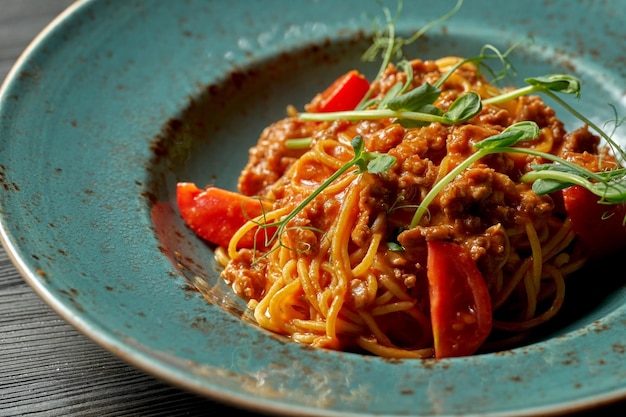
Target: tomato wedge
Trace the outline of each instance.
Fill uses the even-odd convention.
[[[440,358],[466,356],[474,354],[484,342],[491,332],[492,326],[492,311],[490,294],[481,273],[467,250],[455,243],[442,241],[431,241],[426,244],[428,249],[427,272],[429,285],[431,318],[433,330],[435,357]]]
[[[599,258],[616,252],[626,247],[626,227],[624,223],[626,216],[626,204],[598,204],[599,197],[583,187],[576,185],[562,190],[563,200],[566,210],[571,220],[571,225],[586,253],[591,258]]]
[[[359,103],[367,93],[370,87],[369,81],[361,74],[356,70],[351,70],[337,79],[325,90],[316,96],[312,102],[309,110],[313,112],[330,112],[354,110]]]
[[[230,240],[237,230],[247,221],[262,214],[264,210],[271,210],[271,204],[241,194],[216,187],[210,186],[203,190],[197,187],[194,183],[186,182],[177,183],[176,194],[178,208],[185,223],[200,237],[217,245],[228,246]],[[240,241],[238,247],[245,247],[250,248],[254,246],[255,238],[254,229],[245,235]],[[256,245],[260,248],[264,247],[265,233],[260,232],[256,237]]]

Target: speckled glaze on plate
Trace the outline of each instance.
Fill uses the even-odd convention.
[[[380,5],[372,0],[259,1],[255,2],[136,0],[115,2],[94,0],[77,2],[44,31],[25,52],[4,83],[0,95],[0,207],[3,244],[28,283],[69,322],[104,347],[147,372],[193,392],[256,411],[288,415],[348,416],[507,415],[550,415],[589,408],[626,397],[626,291],[622,281],[530,345],[499,353],[436,361],[391,361],[353,354],[315,350],[270,335],[239,316],[246,308],[219,280],[211,249],[183,227],[173,204],[175,181],[182,180],[234,188],[237,175],[262,128],[282,116],[288,103],[300,107],[345,69],[356,67],[371,72],[374,67],[359,61],[375,17],[382,18]],[[557,72],[572,72],[583,79],[583,99],[574,104],[601,123],[614,115],[607,103],[613,103],[619,115],[626,115],[626,9],[611,2],[581,1],[577,2],[469,0],[453,18],[434,29],[410,51],[414,56],[475,55],[486,42],[503,48],[530,34],[535,39],[513,56],[520,77]],[[450,9],[455,2],[407,1],[397,28],[407,35]],[[606,277],[597,271],[588,277],[596,283]]]

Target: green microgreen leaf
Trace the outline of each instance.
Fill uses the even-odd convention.
[[[396,159],[394,156],[387,154],[367,153],[370,158],[371,158],[367,164],[367,172],[373,174],[380,174],[387,171],[396,163]]]
[[[442,116],[451,122],[448,124],[456,124],[470,119],[480,112],[482,108],[482,104],[480,96],[474,92],[470,92],[463,95],[456,99],[449,108]]]
[[[524,79],[528,86],[519,88],[494,97],[483,100],[483,104],[493,104],[502,103],[522,96],[540,92],[545,93],[554,98],[554,92],[573,95],[578,98],[580,94],[580,80],[570,75],[556,74],[528,78]]]
[[[511,146],[521,141],[531,140],[538,137],[540,130],[536,123],[527,121],[519,122],[504,129],[501,133],[494,135],[474,144],[474,147],[478,149],[488,149]]]
[[[543,90],[547,90],[567,94],[572,94],[579,98],[580,94],[581,84],[579,79],[570,75],[558,74],[553,74],[544,76],[527,78],[523,81],[533,86],[539,87]]]
[[[546,169],[530,171],[522,176],[521,181],[529,182],[533,182],[533,191],[539,195],[566,188],[573,185],[578,185],[585,188],[601,198],[602,202],[614,204],[621,203],[626,201],[626,183],[624,179],[624,172],[621,168],[617,174],[605,175],[602,173],[596,173],[592,181],[588,171],[581,168],[580,170]]]
[[[532,190],[538,195],[544,195],[549,194],[553,192],[559,191],[569,187],[572,185],[570,182],[564,182],[556,180],[546,178],[542,179],[541,178],[536,180],[532,184]]]
[[[390,100],[386,103],[386,107],[392,110],[419,111],[425,106],[433,104],[441,94],[441,90],[428,83],[424,83],[407,93],[396,97]]]
[[[353,161],[355,161],[360,160],[362,155],[364,151],[364,142],[362,136],[359,135],[354,137],[351,142],[351,146],[353,147],[354,153]]]
[[[355,136],[351,142],[355,155],[352,161],[354,165],[358,167],[359,172],[367,172],[373,174],[380,174],[390,169],[395,164],[396,160],[394,156],[387,154],[383,154],[376,152],[364,152],[364,142],[361,136]]]

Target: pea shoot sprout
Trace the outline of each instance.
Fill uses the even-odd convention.
[[[277,239],[282,246],[281,237],[286,229],[290,221],[339,177],[354,167],[357,173],[367,172],[373,174],[378,174],[386,171],[392,167],[396,162],[396,158],[391,155],[375,152],[368,152],[364,150],[364,144],[361,136],[357,136],[352,139],[351,143],[354,153],[353,158],[347,162],[330,176],[283,218],[280,221],[270,222],[263,221],[258,223],[259,228],[255,233],[260,233],[262,229],[273,227],[277,228],[273,234],[266,240],[266,246],[270,246]]]
[[[331,112],[302,112],[296,116],[303,121],[364,120],[391,119],[405,127],[422,127],[434,122],[451,125],[463,123],[478,115],[484,106],[506,102],[527,95],[541,93],[547,95],[596,132],[606,141],[617,156],[626,161],[626,152],[603,130],[558,96],[557,93],[580,97],[581,81],[574,76],[563,74],[553,74],[525,79],[526,86],[484,99],[475,92],[469,92],[459,96],[445,111],[433,105],[442,93],[441,86],[462,65],[472,63],[487,70],[496,80],[503,78],[513,67],[508,57],[518,43],[503,52],[490,45],[485,45],[477,56],[460,60],[454,65],[433,84],[424,83],[414,89],[410,89],[413,78],[411,63],[402,59],[396,65],[406,73],[406,82],[394,84],[382,98],[371,98],[371,88],[355,110]],[[609,204],[626,202],[626,168],[621,167],[601,172],[594,172],[550,153],[538,151],[531,148],[513,146],[519,143],[537,138],[539,134],[537,123],[526,121],[513,124],[499,133],[474,144],[477,151],[463,161],[435,184],[416,209],[409,228],[418,226],[437,195],[462,172],[484,156],[497,153],[519,153],[532,155],[551,161],[551,163],[532,165],[532,170],[521,177],[521,182],[532,182],[533,191],[539,195],[547,194],[574,185],[582,186],[600,197],[600,202]],[[355,166],[361,171],[379,174],[391,168],[396,159],[388,155],[363,151],[363,139],[358,135],[352,142],[355,156],[326,180],[308,198],[304,200],[282,221],[270,226],[280,226],[274,236],[280,236],[289,221],[327,187],[341,175]],[[461,6],[463,0],[459,0],[452,10],[419,31],[408,40],[395,36],[395,20],[385,8],[387,20],[386,32],[377,32],[373,45],[364,53],[364,58],[371,59],[380,52],[384,60],[376,78],[380,78],[394,55],[401,56],[401,47],[416,40],[429,28],[453,15]],[[288,139],[286,146],[291,149],[306,149],[310,146],[311,138]],[[502,72],[493,71],[485,62],[496,59],[504,66]],[[623,121],[615,118],[616,127]]]

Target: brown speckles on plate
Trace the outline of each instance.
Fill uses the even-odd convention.
[[[80,294],[78,290],[74,288],[70,288],[68,289],[61,289],[60,288],[59,293],[65,296],[68,301],[77,311],[84,312],[86,311],[78,300],[78,298]]]
[[[7,191],[19,191],[20,189],[19,185],[17,183],[9,181],[7,179],[6,173],[8,170],[6,166],[2,165],[1,167],[0,165],[0,185]]]

